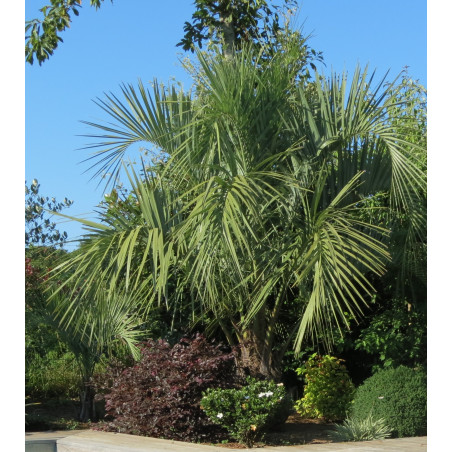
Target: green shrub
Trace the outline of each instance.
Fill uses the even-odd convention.
[[[409,367],[425,366],[427,358],[427,325],[425,312],[408,309],[408,301],[401,299],[393,299],[388,310],[374,314],[368,327],[362,330],[359,336],[354,342],[355,350],[361,350],[378,358],[378,363],[373,366],[373,374],[380,368],[393,368],[402,365]]]
[[[374,419],[371,413],[367,418],[363,419],[352,418],[346,419],[342,425],[336,424],[333,431],[329,431],[329,436],[335,441],[341,442],[348,441],[362,441],[379,440],[387,438],[391,436],[391,429],[385,423],[384,419]]]
[[[26,362],[26,394],[35,398],[60,397],[70,398],[77,397],[79,393],[81,379],[80,372],[73,353],[68,352],[61,355],[58,351],[52,350],[43,357],[37,354]]]
[[[357,390],[351,412],[352,417],[359,419],[364,419],[371,414],[376,418],[382,418],[392,430],[395,437],[413,436],[426,434],[426,418],[427,412],[426,399],[427,395],[426,386],[426,375],[424,371],[411,369],[401,365],[399,368],[382,370],[366,380]]]
[[[247,385],[240,389],[210,389],[206,391],[200,405],[211,421],[227,429],[231,436],[248,447],[252,447],[254,443],[262,437],[264,433],[277,424],[285,422],[293,407],[292,400],[287,395],[283,385],[268,381],[258,381],[248,377]]]
[[[327,355],[321,356],[314,353],[308,360],[303,367],[297,369],[298,375],[303,374],[306,381],[303,397],[295,403],[295,408],[302,417],[311,418],[323,418],[331,420],[341,420],[345,419],[353,398],[355,388],[349,376],[346,368],[342,363],[343,360]]]

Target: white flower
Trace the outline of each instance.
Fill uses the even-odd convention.
[[[379,396],[378,399],[384,399],[384,396]]]
[[[258,397],[261,398],[265,396],[265,397],[269,397],[273,395],[273,392],[269,391],[268,392],[262,393],[259,394]]]
[[[221,419],[222,417],[223,419],[223,414],[222,413],[218,413],[217,416],[217,418]]]

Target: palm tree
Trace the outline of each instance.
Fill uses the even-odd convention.
[[[96,136],[98,175],[109,170],[113,181],[131,145],[145,141],[163,151],[168,158],[162,168],[144,168],[142,178],[129,171],[136,212],[135,222],[122,213],[99,224],[86,223],[90,230],[77,255],[71,257],[58,269],[74,271],[67,283],[91,294],[101,281],[111,290],[126,290],[140,307],[166,303],[167,309],[177,309],[184,300],[190,302],[194,320],[201,317],[208,320],[207,331],[220,328],[229,342],[240,346],[242,363],[253,372],[275,377],[282,355],[291,343],[299,352],[307,335],[327,334],[334,325],[343,326],[348,313],[358,317],[373,291],[368,274],[382,275],[390,258],[387,248],[389,229],[362,217],[366,199],[382,191],[389,194],[388,216],[401,211],[409,214],[418,204],[419,193],[424,189],[424,176],[409,154],[414,146],[391,123],[388,116],[396,101],[394,86],[372,85],[374,76],[357,68],[349,87],[346,74],[320,77],[309,83],[288,62],[291,52],[282,50],[263,66],[253,50],[244,48],[230,59],[198,52],[199,67],[194,93],[188,94],[173,87],[163,88],[155,84],[153,96],[140,82],[138,92],[132,85],[121,87],[126,103],[112,94],[97,102],[117,125],[88,124],[100,131]]]

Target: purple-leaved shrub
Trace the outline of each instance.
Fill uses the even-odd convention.
[[[97,380],[94,384],[105,400],[106,421],[100,428],[104,430],[184,441],[216,440],[225,432],[211,422],[200,407],[203,392],[210,388],[233,388],[239,386],[240,380],[237,374],[233,352],[207,341],[203,336],[198,335],[193,339],[183,339],[172,347],[164,340],[143,342],[141,349],[141,360],[130,367],[110,366],[101,379]]]

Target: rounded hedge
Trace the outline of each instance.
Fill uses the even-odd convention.
[[[356,392],[351,410],[351,417],[364,420],[371,413],[374,419],[383,418],[388,426],[392,429],[394,437],[420,436],[426,434],[427,418],[427,377],[424,371],[411,369],[403,366],[392,369],[381,370],[363,382]]]

